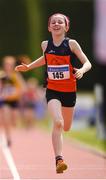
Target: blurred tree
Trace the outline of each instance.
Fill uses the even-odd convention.
[[[41,13],[40,9],[39,2],[38,0],[12,0],[2,0],[4,1],[0,1],[0,49],[0,57],[11,54],[11,55],[15,55],[26,54],[30,56],[32,60],[33,59],[37,58],[41,53],[40,45],[41,39],[41,22],[42,18],[40,17]],[[32,72],[28,72],[28,76],[36,75],[40,80],[42,76],[42,69],[33,71]]]
[[[26,6],[27,14],[28,33],[29,39],[29,52],[30,56],[34,57],[32,58],[37,58],[40,54],[40,48],[41,36],[42,24],[41,9],[40,11],[39,1],[35,0],[37,1],[33,0],[24,0],[25,6]]]
[[[40,46],[42,39],[41,40],[42,32],[42,21],[40,5],[38,0],[24,0],[24,3],[26,7],[27,15],[28,33],[29,39],[29,43],[28,41],[29,45],[28,44],[29,48],[29,52],[28,50],[30,56],[33,60],[37,58],[41,55],[41,50]],[[28,72],[29,76],[35,76],[40,80],[38,81],[42,82],[43,70],[42,66],[41,68],[34,69],[33,71]]]
[[[11,54],[14,54],[25,53],[28,51],[28,47],[25,45],[28,44],[28,38],[27,33],[28,35],[27,22],[27,16],[24,6],[23,1],[17,0],[16,1],[12,0],[8,1],[9,0],[2,0],[4,1],[0,1],[0,56]]]

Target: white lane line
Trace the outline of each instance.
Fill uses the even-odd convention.
[[[15,162],[14,161],[11,153],[10,150],[7,145],[5,136],[2,132],[1,136],[0,140],[1,138],[1,144],[0,142],[1,148],[7,163],[12,175],[14,180],[21,180],[19,174],[15,165]]]
[[[22,178],[21,180],[62,180],[60,179],[37,179],[33,178],[35,179],[31,178],[29,179],[23,178],[25,179]],[[82,180],[98,180],[96,179],[79,179]],[[72,180],[78,180],[76,179],[69,179]],[[104,179],[97,179],[100,180],[106,180]],[[10,179],[4,179],[7,180],[12,180]],[[68,179],[62,179],[65,180],[70,180]],[[4,180],[2,179],[0,179],[0,180]]]

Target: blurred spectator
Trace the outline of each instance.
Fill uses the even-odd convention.
[[[0,135],[2,135],[2,133],[5,133],[7,139],[6,139],[9,146],[10,144],[10,130],[8,122],[9,123],[10,122],[5,121],[4,116],[4,112],[3,108],[4,104],[3,94],[4,82],[3,84],[4,80],[5,76],[6,78],[5,72],[2,70],[0,70]]]
[[[33,126],[34,124],[34,120],[36,119],[36,115],[35,112],[37,97],[38,99],[37,95],[38,81],[34,78],[29,78],[26,82],[26,90],[23,94],[21,101],[22,112],[23,114],[23,119],[25,123],[26,127],[28,127],[28,128]]]
[[[43,88],[45,87],[39,86],[37,93],[37,97],[38,97],[36,101],[36,110],[35,108],[36,112],[36,118],[39,120],[41,120],[45,118],[47,114],[47,105],[45,97],[46,89]]]
[[[7,139],[7,144],[10,145],[11,145],[11,139],[10,134],[11,126],[15,126],[16,124],[16,120],[18,119],[19,111],[19,101],[22,95],[24,89],[24,85],[23,83],[24,81],[20,74],[20,73],[15,72],[14,69],[16,62],[16,61],[15,57],[11,56],[6,56],[2,59],[3,63],[3,71],[5,75],[5,76],[1,78],[1,103],[2,101],[0,111],[1,111],[2,117],[1,117],[4,124],[5,125],[4,128]]]
[[[43,119],[45,115],[45,111],[46,107],[45,109],[46,104],[45,99],[45,93],[44,88],[39,86],[38,83],[38,82],[36,78],[28,78],[28,80],[26,82],[26,87],[25,92],[24,92],[20,103],[21,105],[21,111],[22,117],[27,127],[32,127],[34,122],[39,119]],[[21,55],[17,57],[18,61],[18,64],[22,63],[29,64],[31,61],[30,57],[26,55]]]
[[[94,53],[98,69],[97,76],[97,83],[95,87],[96,96],[97,114],[97,128],[99,129],[98,132],[99,137],[103,139],[106,139],[106,81],[105,83],[106,79],[105,80],[106,76],[106,0],[96,0],[94,1],[95,19],[94,36]]]
[[[33,78],[29,78],[26,82],[26,90],[23,94],[22,98],[21,99],[21,107],[24,123],[25,121],[25,126],[28,128],[33,127],[34,123],[35,125],[36,120],[38,120],[44,118],[45,112],[45,108],[46,110],[45,106],[46,102],[45,101],[45,93],[44,88],[40,87],[38,84],[38,83],[37,79]]]

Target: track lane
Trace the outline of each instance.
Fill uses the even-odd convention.
[[[46,132],[42,130],[35,128],[34,130],[28,131],[20,129],[21,130],[16,130],[12,132],[13,145],[11,148],[11,152],[13,157],[20,176],[22,180],[27,179],[33,180],[34,179],[106,179],[106,160],[99,156],[88,151],[73,145],[73,142],[71,145],[71,140],[64,140],[64,144],[63,149],[65,159],[68,164],[69,168],[68,169],[65,173],[61,174],[56,174],[55,171],[55,164],[54,157],[51,140],[51,133]],[[7,167],[6,171],[0,174],[1,178],[1,179],[12,178],[10,175],[9,169]],[[2,168],[6,168],[6,162],[4,162],[5,160],[1,162],[3,166]]]

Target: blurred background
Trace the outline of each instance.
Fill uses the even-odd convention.
[[[19,64],[23,62],[29,63],[37,58],[42,55],[40,45],[42,41],[47,39],[51,36],[48,31],[48,20],[49,16],[55,13],[59,12],[69,16],[70,20],[70,30],[68,36],[73,39],[77,40],[80,45],[92,64],[92,70],[85,74],[83,78],[78,82],[78,93],[76,109],[72,129],[67,135],[88,144],[92,146],[95,144],[95,148],[99,150],[106,151],[106,112],[105,114],[106,96],[105,74],[106,66],[106,7],[106,0],[8,0],[0,0],[0,60],[1,72],[4,71],[5,73],[1,75],[1,79],[7,76],[4,65],[6,61],[10,62],[13,60],[5,60],[8,59],[15,59],[16,63]],[[33,70],[26,73],[18,74],[18,81],[20,78],[21,84],[18,83],[18,87],[21,87],[21,93],[20,97],[16,98],[15,101],[19,101],[23,98],[25,100],[20,102],[21,105],[21,111],[19,107],[21,114],[21,116],[28,124],[30,126],[32,122],[29,122],[29,119],[37,119],[41,127],[46,127],[47,129],[51,126],[48,115],[46,111],[46,104],[44,99],[44,95],[45,91],[42,87],[43,83],[44,71],[44,66]],[[36,101],[35,105],[33,101],[26,107],[25,104],[28,103],[31,98]],[[23,113],[23,109],[22,108],[27,108],[27,113]],[[36,91],[34,90],[37,89],[36,94],[32,93]],[[24,105],[23,101],[25,101]]]

